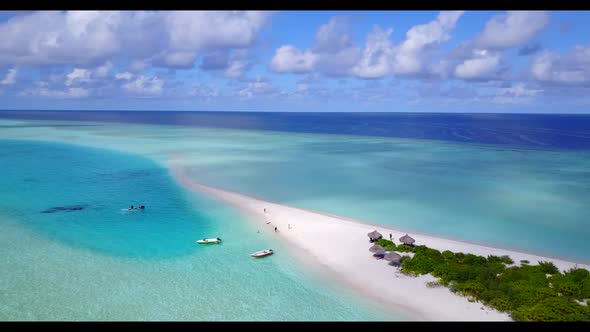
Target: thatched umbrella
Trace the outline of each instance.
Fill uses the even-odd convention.
[[[399,254],[395,252],[389,252],[384,255],[384,259],[391,262],[393,264],[400,264],[401,262],[402,256]]]
[[[368,251],[374,252],[381,251],[385,251],[385,249],[381,246],[376,244],[374,245],[368,249],[370,250]]]
[[[403,244],[412,245],[415,241],[414,239],[407,234],[399,238],[399,241],[403,243]]]
[[[373,242],[382,238],[382,234],[381,234],[375,230],[375,231],[368,233],[368,235],[370,239],[371,242]]]
[[[374,252],[373,256],[379,258],[383,258],[385,254],[385,250],[378,250]]]

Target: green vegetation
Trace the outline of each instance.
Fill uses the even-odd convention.
[[[415,252],[415,247],[404,244],[400,244],[402,245],[398,245],[396,250],[399,252]]]
[[[559,272],[558,268],[551,262],[541,261],[539,264],[541,271],[547,274],[551,274],[551,275],[555,274]]]
[[[579,303],[587,303],[590,298],[590,271],[576,267],[562,273],[552,262],[541,262],[537,265],[529,265],[528,261],[521,261],[522,266],[509,266],[515,262],[507,256],[490,256],[486,257],[448,251],[443,252],[423,246],[396,245],[390,241],[382,239],[376,242],[387,250],[394,250],[400,252],[414,252],[413,258],[404,254],[401,263],[401,272],[411,275],[431,274],[439,279],[435,282],[429,283],[429,287],[440,285],[448,287],[451,291],[478,301],[503,312],[508,312],[513,319],[520,321],[590,321],[590,307]]]
[[[408,245],[402,244],[396,246],[392,241],[384,239],[380,239],[375,242],[375,243],[381,246],[387,251],[408,252],[414,252],[416,248]]]
[[[376,241],[375,240],[375,244],[382,246],[386,251],[390,251],[397,250],[396,247],[396,246],[392,241],[384,239],[380,239]]]

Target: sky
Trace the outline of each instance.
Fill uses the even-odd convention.
[[[540,113],[590,113],[590,11],[203,11],[5,11],[0,13],[0,110],[161,110],[343,112],[475,112]]]

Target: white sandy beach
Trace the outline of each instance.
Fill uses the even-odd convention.
[[[406,234],[398,230],[362,223],[346,218],[290,207],[203,185],[189,178],[183,171],[182,167],[171,163],[170,168],[177,181],[189,188],[209,195],[232,205],[249,215],[254,222],[259,224],[260,230],[272,234],[277,226],[277,236],[287,241],[295,254],[316,265],[324,267],[327,272],[341,281],[384,305],[391,306],[391,310],[416,320],[449,321],[500,321],[511,320],[509,315],[484,306],[477,302],[469,302],[467,298],[454,294],[444,287],[428,288],[426,282],[436,279],[431,276],[409,277],[400,273],[398,268],[389,265],[383,260],[376,260],[368,250],[371,245],[366,234],[376,229],[386,238],[393,234],[395,244],[399,244],[399,237]],[[539,261],[551,261],[562,270],[574,267],[576,263],[524,253],[434,237],[415,233],[410,233],[418,245],[424,245],[441,251],[446,250],[483,255],[508,255],[516,262],[527,259],[533,264]],[[580,267],[590,269],[586,264],[576,264]]]

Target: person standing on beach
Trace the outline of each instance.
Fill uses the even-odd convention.
[[[276,225],[274,230],[276,231],[274,232],[277,232],[277,228]]]
[[[390,239],[392,242],[392,234],[390,232],[389,236],[390,234]]]
[[[264,207],[264,213],[266,213],[266,209]]]

